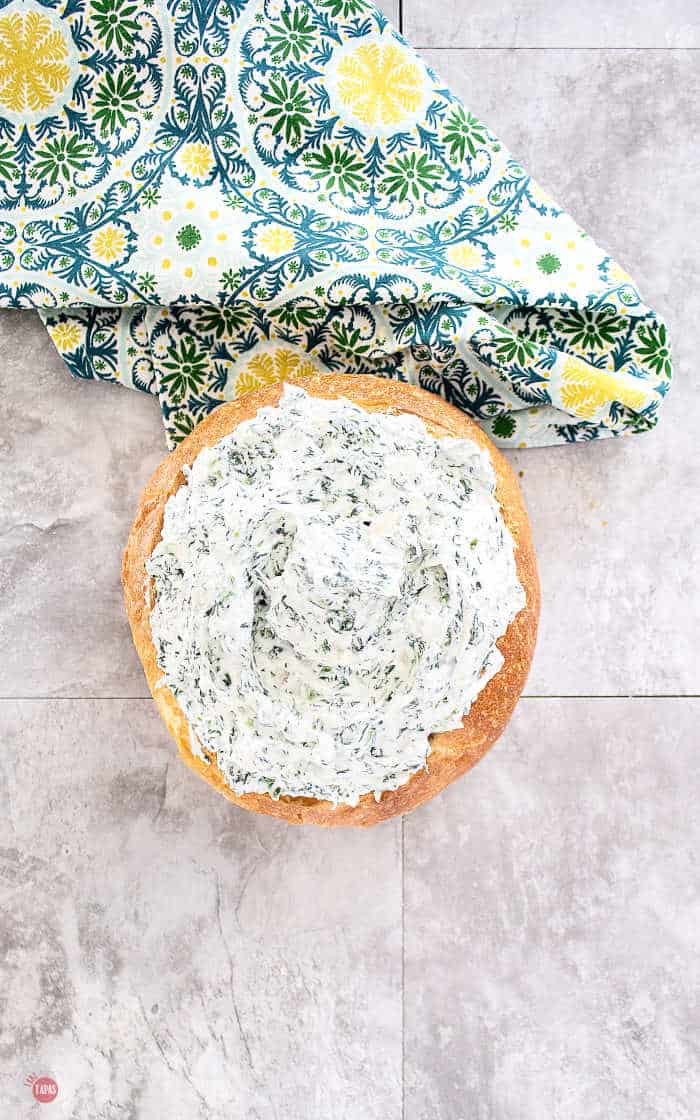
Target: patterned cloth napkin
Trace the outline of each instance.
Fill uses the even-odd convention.
[[[219,403],[261,385],[307,371],[353,371],[409,381],[441,394],[478,419],[497,443],[521,447],[645,431],[653,425],[672,373],[666,329],[624,272],[531,178],[497,138],[451,94],[367,0],[15,0],[0,9],[0,306],[37,308],[72,374],[116,382],[158,395],[171,445]]]

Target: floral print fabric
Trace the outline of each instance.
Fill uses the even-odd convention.
[[[115,381],[159,396],[169,442],[175,443],[215,406],[255,387],[313,370],[367,373],[408,381],[440,394],[470,414],[502,445],[529,446],[644,431],[652,426],[671,379],[671,359],[665,326],[620,267],[537,185],[497,138],[453,96],[366,0],[15,0],[0,7],[0,306],[37,307],[69,369],[75,376]]]

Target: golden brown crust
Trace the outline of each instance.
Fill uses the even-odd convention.
[[[182,466],[191,463],[203,447],[211,446],[245,420],[252,418],[262,406],[277,404],[283,388],[280,384],[255,391],[216,409],[161,463],[145,488],[123,559],[123,580],[126,605],[133,636],[155,702],[186,763],[228,799],[249,810],[275,816],[296,824],[367,826],[411,810],[440,791],[479,760],[504,730],[526,681],[534,651],[540,606],[539,581],[528,519],[518,483],[507,461],[471,419],[436,395],[408,385],[371,376],[311,374],[295,380],[311,394],[328,400],[342,396],[370,411],[411,413],[422,418],[435,436],[469,437],[489,452],[497,477],[496,493],[515,544],[518,576],[526,594],[526,605],[497,643],[504,657],[504,666],[479,694],[459,730],[432,735],[428,767],[396,790],[384,792],[378,802],[370,792],[354,807],[308,798],[285,797],[275,800],[266,794],[237,795],[226,783],[215,761],[207,764],[191,753],[188,723],[170,690],[158,684],[162,676],[150,630],[152,583],[144,567],[161,535],[165,503],[184,481]]]

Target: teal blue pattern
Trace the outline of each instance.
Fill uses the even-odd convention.
[[[159,397],[169,442],[173,445],[216,405],[260,385],[315,370],[369,373],[422,385],[473,415],[499,444],[513,447],[568,442],[649,430],[670,384],[671,360],[666,328],[624,271],[541,189],[491,131],[462,105],[367,0],[175,0],[138,5],[131,0],[14,0],[0,5],[0,307],[37,307],[73,375],[119,382]]]

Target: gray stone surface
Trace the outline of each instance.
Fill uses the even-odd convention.
[[[667,317],[675,354],[675,382],[657,429],[647,435],[604,444],[526,451],[513,455],[531,513],[544,594],[541,636],[527,691],[534,694],[699,693],[700,569],[689,560],[700,539],[700,507],[697,501],[697,451],[700,420],[699,326],[694,297],[700,286],[700,214],[694,200],[700,191],[700,152],[694,140],[700,94],[700,66],[695,52],[655,51],[546,51],[425,51],[426,59],[522,160],[527,168],[636,279],[647,301]]]
[[[506,735],[469,777],[405,820],[405,896],[406,1120],[603,1120],[695,1120],[700,1093],[698,990],[699,966],[697,854],[700,830],[697,801],[699,700],[529,700],[523,700]]]
[[[55,1075],[61,1091],[49,1114],[59,1120],[321,1120],[691,1120],[700,1094],[695,991],[698,985],[697,774],[699,699],[670,699],[676,693],[700,693],[697,463],[700,387],[696,364],[700,170],[696,140],[700,77],[696,52],[677,50],[493,50],[428,50],[426,58],[639,282],[647,299],[667,314],[676,351],[676,385],[657,431],[616,444],[525,452],[514,457],[531,511],[544,591],[542,631],[528,693],[504,739],[470,776],[412,817],[363,833],[300,832],[244,814],[221,801],[181,765],[150,703],[124,618],[119,583],[120,554],[141,488],[165,448],[157,405],[138,393],[70,380],[36,319],[15,313],[0,314],[0,460],[0,698],[0,796],[0,1118],[24,1120],[41,1112],[22,1080],[31,1072]],[[529,6],[521,12],[518,43],[566,33],[571,45],[698,42],[697,5],[678,1],[659,5]],[[403,2],[405,32],[416,42],[510,44],[515,7]]]
[[[3,359],[0,375],[0,442],[4,481],[0,493],[0,647],[8,654],[0,659],[0,696],[125,696],[146,694],[143,674],[129,639],[120,586],[121,554],[142,486],[166,450],[157,401],[113,385],[74,381],[67,373],[38,318],[31,313],[3,312],[0,316],[0,343]]]
[[[691,1120],[700,1088],[694,984],[697,979],[698,700],[524,700],[503,740],[470,776],[405,821],[403,884],[400,821],[360,833],[300,831],[242,813],[216,797],[177,761],[149,701],[11,701],[0,704],[0,793],[3,834],[0,849],[0,904],[2,908],[0,1097],[13,1120],[34,1115],[23,1077],[32,1070],[54,1075],[61,1091],[51,1113],[63,1120],[99,1117],[187,1120],[283,1117],[399,1120],[404,1010],[405,1120],[541,1120],[583,1120],[610,1115],[617,1120]],[[405,967],[402,1009],[402,888]]]
[[[364,832],[298,830],[236,810],[180,764],[150,701],[53,701],[0,702],[0,818],[3,822],[0,846],[0,1099],[2,1120],[22,1120],[36,1113],[23,1077],[32,1071],[55,1076],[60,1093],[49,1114],[57,1120],[232,1120],[240,1118],[299,1120],[399,1120],[401,1095],[401,825],[398,821]]]
[[[695,0],[629,0],[589,0],[585,4],[577,0],[531,0],[527,3],[514,3],[510,0],[480,0],[436,2],[432,0],[404,0],[404,32],[416,46],[485,47],[665,47],[684,48],[700,46],[700,7]]]

